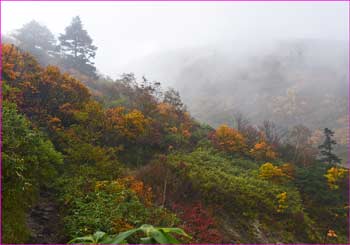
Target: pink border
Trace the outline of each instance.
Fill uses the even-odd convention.
[[[349,0],[0,0],[0,2],[136,2],[140,1],[147,2],[170,2],[168,1],[176,2],[180,1],[187,2],[239,2],[272,2],[323,2],[349,2]]]
[[[245,0],[241,1],[237,0],[151,0],[154,2],[168,1],[207,2],[231,2],[233,1],[238,2],[350,2],[350,0]],[[348,46],[348,69],[349,67],[348,74],[348,130],[347,134],[348,144],[348,154],[347,165],[350,166],[350,114],[350,46]],[[2,72],[0,72],[0,112],[1,110],[0,117],[0,157],[1,155],[0,162],[0,197],[2,196],[2,100]],[[1,2],[61,2],[65,1],[78,2],[94,2],[99,0],[48,0],[50,1],[44,0],[0,0],[0,44],[2,43],[1,30]],[[2,198],[0,198],[0,244],[2,240]],[[349,3],[348,10],[348,22],[349,26],[348,35],[348,45],[350,40],[350,3]],[[348,209],[348,241],[350,245],[350,209]],[[150,0],[127,0],[123,2],[132,2],[130,1],[139,2],[150,2]],[[348,204],[350,204],[350,179],[349,177],[348,196]],[[116,2],[120,0],[102,0],[99,2]],[[0,58],[2,61],[2,45],[0,48]],[[0,70],[2,70],[2,62],[0,65]],[[263,244],[266,245],[275,245],[273,244]],[[305,243],[300,243],[298,245],[302,245]],[[256,245],[254,244],[245,244],[248,245]],[[284,244],[287,245],[293,245],[291,244]],[[62,245],[60,244],[54,244],[57,245]]]

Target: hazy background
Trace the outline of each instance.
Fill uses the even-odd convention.
[[[142,58],[160,51],[211,45],[217,46],[220,42],[233,40],[248,41],[313,38],[317,39],[348,40],[348,2],[343,2],[1,2],[2,11],[1,20],[2,33],[7,34],[33,19],[45,25],[55,34],[62,33],[74,15],[80,15],[85,27],[99,48],[96,57],[96,65],[99,71],[114,77],[121,73],[132,71],[133,64]]]
[[[347,157],[348,123],[349,42],[348,38],[349,24],[349,2],[2,2],[2,33],[9,37],[12,31],[34,19],[47,27],[57,36],[70,24],[72,17],[79,15],[86,29],[97,47],[96,66],[99,72],[115,79],[123,73],[134,72],[137,78],[145,75],[148,80],[161,82],[164,87],[171,86],[180,92],[181,96],[192,116],[215,127],[223,123],[234,125],[234,114],[241,113],[255,125],[260,124],[265,120],[270,120],[286,130],[301,124],[311,129],[316,138],[315,143],[319,145],[323,128],[328,127],[334,130],[338,144],[337,152],[345,161]]]

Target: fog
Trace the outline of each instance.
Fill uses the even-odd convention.
[[[261,41],[299,39],[348,40],[348,2],[342,2],[182,2],[2,2],[1,28],[3,33],[7,34],[33,19],[45,25],[55,34],[62,33],[71,20],[73,16],[79,15],[98,49],[96,57],[96,66],[99,71],[114,78],[124,72],[131,72],[135,64],[139,64],[149,56],[164,52],[185,49],[194,49],[220,46],[224,43],[237,42],[241,43],[239,50],[251,49],[252,45],[248,46],[243,44],[253,41],[261,46]],[[151,76],[156,74],[146,74]]]
[[[160,82],[165,88],[171,86],[178,90],[191,115],[202,123],[207,123],[215,127],[224,123],[234,126],[234,114],[241,113],[257,126],[265,120],[270,120],[285,129],[301,124],[310,128],[316,134],[326,127],[334,129],[338,144],[337,151],[344,160],[347,154],[348,110],[349,50],[349,21],[348,16],[349,4],[345,2],[154,2],[140,2],[2,2],[1,21],[2,34],[9,35],[33,19],[46,26],[57,36],[70,24],[72,17],[79,15],[85,28],[93,39],[98,48],[95,63],[99,73],[117,79],[123,73],[135,73],[137,79],[144,75],[148,80]],[[101,79],[96,83],[104,83]]]

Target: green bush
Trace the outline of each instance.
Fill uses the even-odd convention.
[[[198,149],[190,154],[176,153],[168,156],[167,161],[167,166],[171,169],[170,172],[175,173],[178,177],[179,188],[182,188],[181,184],[186,183],[190,186],[194,196],[200,194],[200,199],[205,201],[208,205],[221,208],[215,214],[220,214],[222,209],[225,212],[220,215],[228,215],[233,219],[249,220],[253,221],[257,219],[269,226],[271,222],[281,224],[276,226],[290,232],[303,241],[311,241],[317,238],[312,228],[312,222],[303,210],[301,198],[297,189],[291,184],[276,184],[258,178],[258,164],[245,159],[233,159],[209,149]],[[298,229],[298,232],[294,231],[295,224],[302,228]],[[169,190],[169,192],[179,192],[176,190]],[[186,196],[191,196],[191,193],[187,193]]]
[[[30,123],[21,115],[17,113],[15,105],[11,104],[7,102],[3,102],[3,119],[2,123],[3,133],[2,138],[3,142],[2,157],[2,194],[3,198],[2,207],[3,214],[2,221],[2,225],[3,233],[2,242],[7,243],[24,243],[30,234],[25,224],[26,213],[28,209],[36,200],[39,188],[48,186],[56,176],[56,167],[62,163],[62,156],[54,148],[51,142],[45,138],[42,134],[31,128]]]
[[[91,233],[97,230],[101,230],[111,234],[117,233],[140,225],[144,223],[151,223],[162,226],[172,226],[178,223],[176,216],[165,209],[153,206],[147,203],[143,203],[134,191],[125,187],[117,181],[106,181],[98,182],[92,181],[87,185],[82,178],[81,180],[74,182],[78,185],[74,188],[73,186],[64,194],[66,206],[68,210],[64,218],[67,235],[71,238],[83,235],[87,233]]]

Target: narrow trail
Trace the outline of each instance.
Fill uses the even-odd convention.
[[[48,244],[53,243],[66,243],[67,241],[64,236],[62,218],[60,217],[59,206],[55,199],[54,195],[47,190],[41,191],[39,199],[37,203],[31,210],[28,215],[27,220],[27,224],[32,234],[29,242],[32,243]]]

